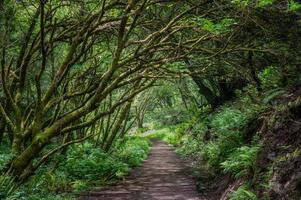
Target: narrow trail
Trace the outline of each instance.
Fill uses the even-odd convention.
[[[106,188],[96,189],[87,193],[80,197],[80,200],[200,200],[194,181],[184,173],[185,171],[184,161],[180,159],[168,145],[160,141],[156,141],[153,145],[152,149],[148,158],[141,167],[134,169],[127,179],[123,182],[116,186]]]

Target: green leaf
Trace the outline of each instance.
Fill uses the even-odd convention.
[[[289,6],[288,10],[292,12],[295,11],[297,11],[301,9],[301,4],[297,2],[293,1],[295,0],[290,0],[289,5]]]
[[[260,0],[258,6],[258,7],[262,8],[268,6],[268,5],[272,5],[274,1],[275,0]]]

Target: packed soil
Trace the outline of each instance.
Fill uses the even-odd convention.
[[[126,179],[126,180],[115,186],[104,188],[96,188],[93,190],[84,194],[79,198],[82,200],[200,200],[194,180],[186,174],[186,163],[178,157],[170,146],[161,141],[155,141],[149,156],[142,166],[133,170],[131,174]]]

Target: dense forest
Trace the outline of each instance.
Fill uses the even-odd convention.
[[[188,162],[190,174],[195,178],[200,197],[211,199],[250,200],[301,200],[301,113],[301,1],[297,0],[0,0],[0,7],[0,177],[0,199],[48,200],[77,199],[84,191],[117,183],[126,177],[132,169],[141,165],[148,156],[153,140],[162,140],[173,146],[178,155]]]

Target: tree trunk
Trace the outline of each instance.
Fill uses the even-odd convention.
[[[193,80],[196,84],[198,87],[198,91],[200,95],[204,96],[208,103],[214,108],[215,108],[220,104],[218,96],[202,82],[204,81],[202,80],[196,75],[191,75],[191,76]]]
[[[186,63],[188,66],[188,70],[190,71],[190,75],[192,79],[195,83],[197,85],[199,94],[205,97],[205,98],[210,105],[214,108],[218,106],[219,104],[218,100],[218,96],[209,88],[204,84],[202,79],[200,78],[198,74],[196,74],[191,63],[187,60]]]
[[[129,101],[123,108],[119,115],[119,117],[114,126],[112,129],[111,133],[108,139],[108,140],[105,145],[104,148],[105,151],[108,152],[114,141],[118,133],[118,131],[120,131],[122,127],[123,121],[125,120],[127,112],[131,105],[131,104]]]
[[[0,145],[1,145],[3,138],[6,124],[4,119],[1,118],[0,121]]]
[[[140,129],[144,128],[143,127],[143,120],[140,115],[139,118],[137,115],[137,127]]]
[[[21,153],[22,147],[21,148],[22,144],[22,135],[18,134],[14,134],[13,136],[12,147],[12,154],[15,155],[19,155]]]
[[[40,139],[36,139],[18,156],[15,158],[11,164],[9,171],[9,173],[16,176],[18,180],[22,182],[23,181],[27,178],[34,172],[32,167],[31,164],[32,160],[34,159],[36,155],[38,155],[47,142]]]

